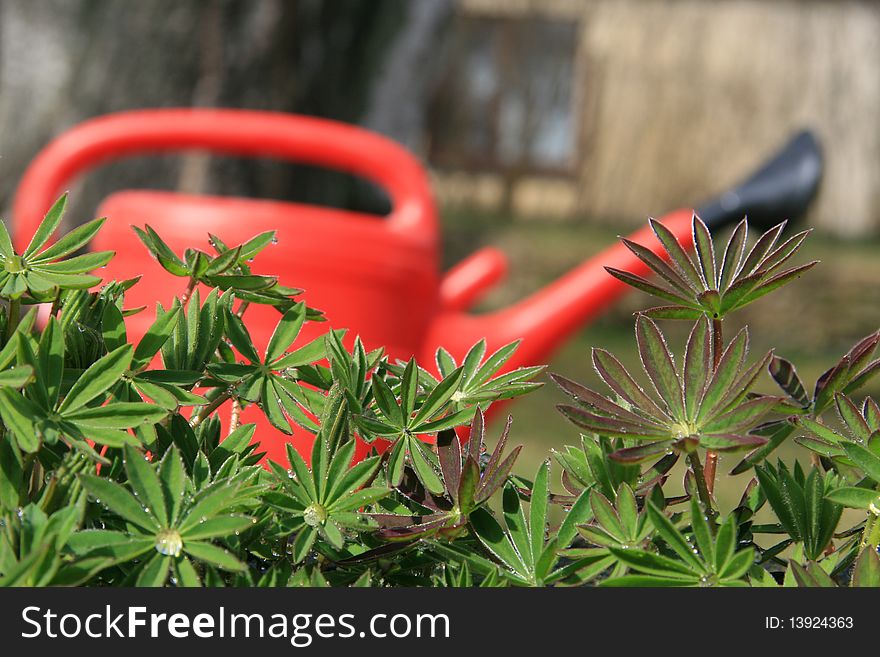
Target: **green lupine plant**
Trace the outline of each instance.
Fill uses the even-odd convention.
[[[627,445],[611,454],[609,458],[627,463],[637,463],[657,458],[673,450],[688,454],[704,505],[711,506],[697,451],[698,446],[718,452],[751,450],[765,443],[767,438],[748,432],[776,406],[777,398],[762,396],[750,398],[748,394],[756,379],[770,359],[770,353],[750,366],[745,365],[748,352],[748,333],[744,328],[725,349],[716,368],[712,362],[711,330],[707,319],[701,317],[691,330],[681,367],[676,366],[662,333],[653,320],[641,315],[636,319],[636,335],[641,363],[655,394],[647,393],[613,355],[603,350],[593,349],[593,363],[601,378],[626,406],[586,388],[564,377],[554,375],[554,380],[579,406],[559,405],[559,410],[575,424],[595,434],[623,440]]]
[[[424,514],[414,512],[403,514],[372,514],[382,528],[378,535],[390,540],[413,540],[437,532],[455,536],[468,521],[472,513],[485,504],[508,479],[521,449],[519,445],[506,457],[502,458],[511,427],[511,417],[481,473],[480,462],[484,447],[485,421],[482,411],[478,409],[470,426],[468,443],[463,447],[455,429],[446,429],[437,434],[437,451],[443,490],[439,495],[428,492],[409,467],[396,491],[419,508],[429,510]]]
[[[438,473],[439,465],[435,456],[424,442],[419,439],[419,435],[431,434],[466,423],[474,413],[474,408],[444,414],[455,392],[463,374],[463,368],[457,368],[439,383],[424,400],[417,411],[418,380],[417,365],[412,359],[406,367],[400,382],[400,401],[382,377],[372,377],[372,392],[377,414],[373,416],[361,415],[356,418],[359,427],[365,434],[394,439],[389,451],[388,462],[389,483],[395,487],[401,483],[407,457],[421,482],[430,493],[440,494],[444,491],[443,483]]]
[[[0,222],[0,294],[13,303],[9,316],[11,321],[17,321],[17,307],[24,296],[28,302],[51,301],[60,289],[89,288],[100,282],[100,278],[87,273],[107,264],[115,253],[111,251],[94,252],[67,258],[88,243],[100,229],[105,219],[96,219],[75,229],[53,244],[48,245],[61,223],[67,203],[66,193],[49,210],[25,250],[19,254],[15,250],[5,225]]]
[[[37,453],[43,443],[53,445],[60,440],[101,460],[88,441],[114,447],[140,443],[125,430],[141,425],[157,423],[169,413],[161,406],[139,402],[114,402],[102,404],[111,388],[118,383],[130,366],[134,349],[128,344],[121,345],[92,364],[69,386],[65,386],[64,341],[58,322],[51,317],[35,349],[30,338],[17,335],[19,356],[36,374],[35,380],[23,388],[23,395],[7,387],[0,390],[0,416],[15,439],[17,447],[27,453]]]
[[[609,551],[620,561],[632,569],[633,573],[602,581],[603,586],[708,586],[737,587],[748,586],[745,576],[753,564],[754,552],[751,548],[737,550],[736,531],[732,516],[725,520],[717,531],[717,535],[713,536],[708,522],[696,499],[692,499],[690,507],[690,529],[687,533],[683,532],[656,506],[648,503],[647,515],[656,531],[657,538],[668,554],[636,548],[624,549],[612,546]]]
[[[322,440],[318,439],[313,444],[311,469],[296,450],[289,445],[287,451],[291,470],[287,472],[273,462],[272,466],[281,484],[283,492],[270,492],[265,495],[266,500],[282,516],[281,525],[284,532],[294,535],[291,552],[294,562],[299,563],[307,557],[319,535],[333,548],[340,550],[345,546],[345,532],[352,530],[365,530],[378,525],[368,516],[359,512],[362,507],[370,506],[390,493],[390,489],[382,486],[362,487],[374,478],[380,465],[380,457],[373,456],[349,468],[354,455],[355,443],[350,440],[331,457]]]
[[[232,572],[244,570],[246,566],[226,549],[213,543],[212,539],[236,534],[250,527],[255,521],[253,517],[230,511],[248,506],[247,497],[230,481],[218,480],[196,492],[187,476],[178,451],[172,448],[158,464],[149,464],[137,450],[127,446],[124,451],[124,463],[128,487],[98,476],[82,475],[82,483],[87,491],[114,515],[106,521],[108,526],[118,525],[121,529],[96,529],[79,532],[68,541],[68,547],[76,555],[108,557],[114,564],[124,565],[137,560],[136,565],[125,569],[125,581],[138,586],[162,586],[172,574],[182,586],[199,586],[201,581],[193,560]]]
[[[156,318],[141,338],[133,343],[124,318],[148,309],[126,307],[126,295],[139,279],[101,282],[95,274],[112,253],[69,256],[86,245],[102,221],[88,223],[49,246],[65,208],[63,197],[51,210],[24,253],[16,254],[4,228],[0,236],[0,585],[329,586],[880,586],[880,409],[858,392],[880,369],[880,331],[861,340],[820,377],[810,395],[790,361],[770,353],[750,362],[746,328],[725,341],[721,322],[732,313],[802,274],[814,264],[788,266],[807,233],[783,240],[780,224],[748,247],[746,223],[739,224],[721,255],[701,221],[693,220],[696,257],[687,256],[660,224],[651,223],[671,264],[632,243],[627,245],[659,275],[659,283],[614,270],[612,274],[671,303],[636,317],[636,345],[646,378],[634,374],[606,350],[593,349],[593,366],[611,392],[600,394],[559,375],[553,378],[570,401],[559,408],[582,432],[554,453],[559,477],[545,461],[531,480],[516,473],[517,424],[509,420],[493,450],[486,450],[484,424],[501,402],[539,388],[542,366],[506,371],[517,342],[489,354],[484,340],[474,345],[459,362],[441,346],[433,363],[394,360],[342,329],[314,332],[323,313],[308,306],[299,289],[279,285],[273,273],[254,274],[249,261],[275,241],[271,231],[229,248],[219,235],[206,235],[212,253],[191,247],[178,257],[150,226],[135,231],[166,270],[180,277],[181,288],[156,301]],[[278,437],[240,419],[247,405],[284,432],[296,432],[297,445],[312,443],[309,461],[289,444],[287,465],[266,461],[264,445]],[[719,451],[742,452],[731,473],[749,475],[740,503],[730,511],[713,493]],[[265,348],[255,346],[249,326],[251,304],[272,305],[279,313],[275,331]],[[658,321],[684,318],[694,323],[683,353],[675,360]],[[796,461],[770,464],[767,456],[785,444]],[[777,397],[759,393],[771,378],[782,390]],[[686,459],[683,486],[669,480]]]

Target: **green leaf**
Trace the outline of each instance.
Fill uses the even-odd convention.
[[[426,423],[439,413],[451,398],[456,391],[464,373],[464,367],[459,367],[448,376],[441,381],[428,396],[423,403],[411,424],[412,427],[417,427]],[[434,428],[433,431],[438,431],[440,428]]]
[[[420,440],[413,438],[408,439],[409,445],[409,451],[412,465],[419,479],[428,491],[438,495],[443,493],[445,488],[435,469],[428,460],[424,452],[425,448]]]
[[[166,580],[170,562],[169,558],[157,552],[144,564],[136,581],[136,587],[160,587],[164,585]]]
[[[130,485],[141,501],[149,507],[162,526],[170,526],[170,520],[160,479],[152,465],[147,462],[142,454],[130,447],[124,447],[124,462]]]
[[[536,561],[543,550],[545,533],[547,526],[547,511],[549,495],[549,463],[545,460],[539,467],[534,480],[530,502],[529,524],[530,530],[530,546],[533,557]]]
[[[247,566],[236,558],[228,551],[208,543],[196,541],[185,541],[183,549],[187,554],[201,561],[218,567],[224,570],[232,572],[240,572],[246,570]]]
[[[40,442],[33,424],[33,419],[42,415],[41,411],[35,404],[12,389],[7,387],[0,387],[0,416],[5,424],[15,435],[19,447],[26,452],[33,453],[39,449]]]
[[[272,334],[267,348],[265,362],[270,363],[277,360],[283,356],[285,351],[296,339],[305,321],[306,313],[306,307],[303,302],[299,302],[286,311]]]
[[[875,588],[880,587],[880,558],[875,548],[869,545],[862,550],[857,560],[853,569],[852,582],[852,587],[868,587]]]
[[[132,357],[132,345],[126,344],[114,350],[101,358],[86,369],[70,390],[58,409],[61,414],[74,411],[95,399],[119,380],[128,367]]]
[[[33,369],[29,366],[18,366],[0,372],[0,387],[17,388],[21,388],[32,380],[34,374]]]
[[[60,224],[67,204],[68,194],[64,193],[51,207],[39,225],[23,254],[24,258],[28,259],[40,250],[49,240]]]
[[[880,483],[880,457],[876,456],[874,453],[858,444],[850,442],[846,442],[842,445],[846,453],[855,464],[864,471],[865,475],[877,483]]]
[[[36,258],[30,259],[34,264],[38,264],[50,262],[74,252],[87,244],[97,233],[101,229],[107,218],[98,218],[76,227],[42,252]]]
[[[116,483],[93,475],[79,475],[84,488],[102,504],[121,517],[151,533],[160,528],[155,518],[147,512],[128,490]]]
[[[657,554],[634,548],[620,549],[612,547],[608,549],[618,560],[637,571],[658,577],[677,579],[693,579],[699,577],[700,570],[693,570],[682,562]]]
[[[168,415],[167,409],[151,404],[140,402],[114,402],[103,406],[82,408],[76,411],[67,413],[63,416],[67,420],[90,427],[123,429],[133,427],[143,424],[153,424],[161,420]]]
[[[688,566],[691,571],[699,573],[703,572],[704,568],[699,559],[694,555],[692,547],[666,516],[654,503],[649,501],[647,506],[648,517],[658,533],[669,546]]]
[[[513,571],[523,576],[527,574],[527,569],[514,548],[501,526],[489,511],[484,508],[477,508],[470,516],[470,523],[478,539],[492,555]]]
[[[826,498],[831,501],[850,508],[867,509],[874,508],[880,510],[880,493],[874,490],[864,488],[852,487],[841,487],[827,493]]]
[[[218,516],[201,521],[184,533],[183,537],[185,546],[188,546],[187,541],[198,540],[235,535],[253,526],[254,522],[252,518],[241,515],[226,515],[222,516]]]

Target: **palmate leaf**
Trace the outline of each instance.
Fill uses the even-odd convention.
[[[799,378],[793,365],[784,359],[775,356],[771,363],[770,374],[795,405],[815,416],[819,416],[833,404],[838,393],[851,395],[862,387],[880,371],[880,359],[873,357],[880,342],[880,332],[875,332],[862,339],[847,352],[837,363],[827,370],[817,379],[812,396],[807,395],[804,385]]]
[[[689,256],[676,239],[673,233],[660,222],[650,220],[650,226],[665,253],[665,258],[660,257],[646,247],[625,239],[623,243],[662,280],[654,282],[618,269],[606,267],[609,274],[627,284],[673,304],[647,310],[645,314],[654,318],[695,320],[699,314],[718,319],[751,303],[797,278],[815,265],[816,261],[786,269],[785,264],[797,253],[809,231],[798,233],[783,243],[777,244],[785,226],[784,221],[761,235],[750,251],[746,254],[747,224],[745,219],[736,227],[726,246],[719,267],[713,237],[701,219],[694,214],[692,225],[695,256]]]
[[[103,567],[137,561],[130,576],[137,586],[162,586],[172,572],[185,586],[199,586],[201,581],[190,559],[231,572],[243,571],[247,566],[229,550],[210,541],[235,537],[254,526],[255,519],[240,513],[230,513],[230,509],[247,505],[248,497],[238,495],[239,484],[230,479],[217,479],[192,496],[184,494],[194,486],[185,471],[180,453],[176,447],[169,449],[160,463],[150,463],[142,453],[127,446],[124,450],[124,466],[127,477],[127,487],[98,476],[81,475],[80,479],[85,489],[116,518],[108,516],[104,522],[116,529],[83,531],[72,537],[71,548],[77,555],[85,557],[104,557],[108,560]]]
[[[808,416],[796,417],[793,421],[794,426],[808,433],[795,439],[800,444],[822,456],[833,458],[838,462],[853,462],[876,482],[880,483],[880,472],[872,458],[876,458],[875,453],[864,446],[876,448],[878,437],[880,433],[880,408],[872,398],[866,397],[860,410],[847,394],[837,393],[834,398],[835,407],[848,436]]]
[[[95,252],[63,259],[87,244],[101,227],[105,219],[99,219],[75,229],[52,245],[45,248],[61,223],[67,202],[67,194],[63,194],[52,206],[38,227],[23,253],[17,255],[5,226],[0,227],[0,296],[16,301],[26,295],[36,302],[50,301],[63,290],[89,288],[101,282],[100,277],[86,274],[107,264],[114,255],[113,251]]]
[[[820,558],[832,538],[842,513],[842,506],[826,496],[829,491],[838,487],[833,474],[824,475],[813,467],[808,476],[797,463],[792,471],[780,461],[776,467],[769,463],[755,468],[755,473],[768,502],[785,530],[794,541],[803,543],[805,558],[813,560]]]
[[[749,392],[760,372],[769,360],[770,355],[747,367],[748,335],[745,328],[730,342],[720,358],[717,368],[713,368],[709,320],[703,316],[696,322],[688,338],[683,367],[679,370],[658,326],[649,318],[639,314],[636,323],[637,341],[643,368],[656,396],[649,395],[612,355],[600,350],[593,350],[593,360],[600,377],[623,401],[618,403],[561,376],[550,376],[578,405],[561,404],[556,407],[573,423],[600,436],[645,443],[638,445],[627,444],[611,455],[612,459],[634,464],[660,456],[674,449],[687,451],[697,444],[716,451],[734,451],[753,450],[767,442],[767,438],[753,432],[765,416],[776,407],[778,399],[774,397],[749,397]]]
[[[559,549],[564,548],[574,535],[576,525],[588,520],[589,506],[584,502],[573,505],[559,535],[549,538],[545,535],[547,519],[549,492],[549,463],[545,462],[539,466],[530,495],[530,502],[528,514],[523,510],[518,490],[511,483],[505,487],[502,502],[503,527],[486,507],[479,508],[471,514],[469,526],[489,555],[504,566],[502,573],[512,584],[520,586],[541,586],[553,584],[575,574],[589,563],[594,563],[597,559],[592,555],[564,565],[559,563]]]
[[[690,507],[690,532],[682,532],[652,501],[647,503],[647,516],[657,535],[669,551],[671,557],[640,548],[609,547],[610,554],[633,573],[604,580],[599,586],[625,587],[636,586],[747,586],[744,578],[754,562],[754,551],[751,547],[736,552],[736,527],[733,515],[725,519],[714,538],[698,501],[692,497]]]
[[[502,458],[512,422],[510,418],[484,469],[480,465],[485,430],[483,412],[479,409],[471,422],[469,442],[463,447],[456,432],[450,429],[439,432],[437,439],[437,451],[439,464],[438,491],[424,483],[424,474],[415,469],[402,471],[398,492],[415,505],[412,514],[373,514],[382,528],[379,533],[380,537],[396,540],[408,540],[429,534],[455,535],[468,521],[471,514],[486,503],[507,481],[521,448],[517,447],[507,456]],[[424,515],[416,509],[431,509],[431,513]]]
[[[379,456],[370,457],[352,466],[355,447],[354,441],[348,441],[330,458],[321,440],[315,440],[310,468],[297,451],[288,443],[287,452],[291,470],[289,474],[273,462],[269,462],[284,493],[270,492],[265,495],[265,501],[275,509],[291,532],[296,532],[293,545],[294,563],[302,562],[315,545],[329,555],[327,549],[341,550],[348,540],[341,530],[372,530],[378,526],[369,514],[360,511],[371,507],[390,493],[390,489],[380,486],[362,487],[373,479],[381,464]]]

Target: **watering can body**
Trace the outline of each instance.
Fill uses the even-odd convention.
[[[56,138],[34,161],[22,179],[13,208],[16,246],[23,247],[55,197],[81,172],[114,159],[143,154],[188,150],[291,160],[344,171],[370,180],[388,193],[393,210],[385,217],[286,202],[141,190],[119,192],[109,197],[98,211],[109,220],[93,242],[93,249],[116,251],[116,257],[99,274],[106,280],[143,277],[126,295],[127,307],[147,306],[147,310],[126,319],[130,340],[138,340],[152,323],[156,301],[167,306],[173,296],[182,293],[182,281],[164,271],[138,240],[131,226],[151,225],[178,254],[191,247],[207,249],[209,232],[234,246],[264,231],[275,230],[278,242],[255,256],[253,272],[277,275],[281,284],[304,289],[309,305],[325,311],[328,323],[308,323],[299,339],[303,344],[331,328],[348,328],[347,341],[359,335],[369,349],[383,347],[392,359],[415,357],[428,369],[434,366],[434,351],[441,345],[459,360],[474,343],[483,338],[491,351],[519,338],[523,342],[505,369],[544,362],[556,347],[622,293],[624,285],[604,272],[605,265],[645,275],[644,266],[620,243],[512,307],[480,316],[467,311],[483,291],[502,277],[507,266],[501,253],[484,248],[442,276],[439,269],[440,241],[435,207],[425,171],[409,153],[390,140],[356,127],[320,119],[266,112],[193,109],[126,112],[91,120]],[[257,408],[245,409],[242,420],[259,424],[255,437],[270,458],[283,463],[286,441],[307,456],[313,436],[300,428],[290,438],[270,426]],[[253,305],[247,310],[247,324],[258,349],[266,346],[280,315],[272,307]],[[687,208],[661,218],[683,244],[690,245],[692,209]],[[662,254],[659,244],[646,228],[631,238]],[[719,213],[743,216],[736,207]]]

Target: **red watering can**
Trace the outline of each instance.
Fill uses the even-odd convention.
[[[199,109],[132,111],[98,118],[79,125],[51,142],[27,169],[13,204],[15,245],[23,249],[52,202],[73,178],[90,168],[115,159],[148,153],[192,150],[289,160],[349,172],[378,184],[390,197],[392,209],[387,217],[286,202],[153,191],[122,191],[107,198],[97,213],[110,219],[92,243],[95,249],[115,250],[117,255],[100,274],[105,280],[144,276],[127,294],[126,305],[152,307],[182,292],[181,280],[165,272],[139,241],[129,225],[151,224],[175,251],[206,246],[209,231],[234,246],[266,230],[277,230],[278,245],[263,250],[253,264],[254,272],[278,275],[280,284],[304,288],[309,304],[325,311],[331,327],[349,329],[348,338],[360,335],[368,349],[383,346],[392,359],[416,356],[425,367],[432,367],[435,349],[442,345],[459,360],[474,343],[485,337],[490,352],[518,338],[523,342],[505,369],[545,362],[563,340],[599,313],[627,289],[604,271],[605,265],[646,275],[643,265],[621,243],[611,247],[538,292],[509,308],[477,316],[466,311],[489,286],[501,279],[507,266],[503,254],[491,248],[479,251],[444,275],[439,271],[440,241],[436,209],[425,172],[414,157],[393,141],[359,128],[326,120],[269,112]],[[699,209],[711,229],[749,213],[752,223],[764,223],[801,214],[814,194],[821,174],[821,156],[814,137],[802,132],[747,182]],[[260,424],[256,436],[272,460],[284,461],[284,443],[290,441],[305,455],[313,437],[301,429],[291,439],[271,427],[256,409],[246,409],[243,419]],[[247,312],[248,325],[257,347],[265,347],[280,315],[271,307],[252,305]],[[692,210],[688,207],[660,218],[684,245],[690,246]],[[145,311],[126,319],[130,339],[138,340],[153,321],[152,312]],[[647,228],[630,238],[659,252],[661,247]],[[310,324],[299,339],[305,343],[327,330],[327,324]]]

